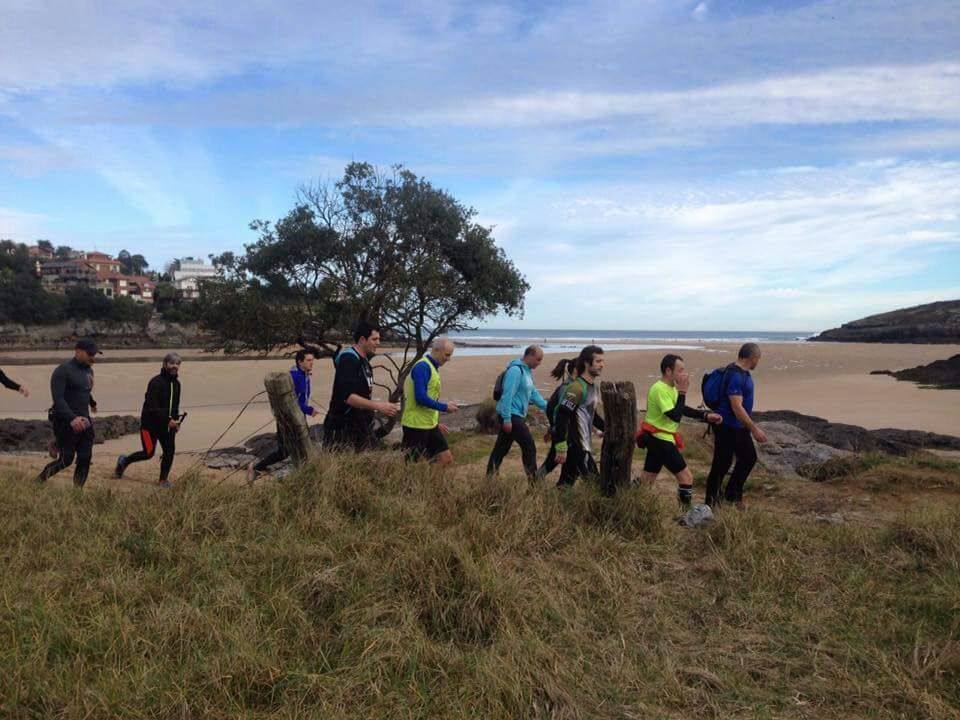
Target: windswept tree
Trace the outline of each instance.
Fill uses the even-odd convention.
[[[402,352],[384,356],[378,367],[378,384],[388,390],[393,401],[400,396],[405,376],[437,336],[464,329],[493,314],[521,315],[528,283],[493,240],[492,229],[475,222],[476,212],[400,165],[385,173],[366,163],[350,163],[338,183],[301,186],[294,209],[275,223],[258,220],[250,225],[260,236],[241,256],[228,252],[213,259],[220,279],[203,283],[203,325],[215,335],[214,348],[232,352],[250,350],[266,352],[304,341],[332,355],[358,318],[378,322],[388,343],[397,345]]]

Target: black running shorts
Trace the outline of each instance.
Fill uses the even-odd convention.
[[[413,460],[424,458],[430,460],[449,449],[445,436],[437,426],[431,429],[417,429],[403,426],[402,446]]]
[[[674,443],[658,438],[651,434],[645,435],[647,452],[643,468],[645,472],[657,474],[665,466],[674,476],[686,468],[686,463],[678,448]]]

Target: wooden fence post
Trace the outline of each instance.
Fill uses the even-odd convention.
[[[605,381],[601,383],[601,396],[603,405],[605,425],[601,454],[601,469],[600,478],[602,491],[607,495],[613,495],[619,487],[627,487],[631,481],[631,472],[637,426],[637,412],[636,393],[633,383],[628,381],[609,382]]]
[[[282,438],[286,449],[294,465],[300,465],[315,459],[318,455],[317,449],[310,439],[305,417],[298,404],[290,372],[269,372],[264,379],[264,383],[277,426],[278,439]]]

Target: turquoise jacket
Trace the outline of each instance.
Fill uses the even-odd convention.
[[[529,405],[533,403],[542,410],[546,410],[546,402],[535,387],[530,369],[521,359],[516,359],[509,364],[503,379],[503,390],[502,395],[496,406],[497,413],[504,422],[509,422],[512,416],[526,417]]]

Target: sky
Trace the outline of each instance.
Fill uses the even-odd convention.
[[[174,257],[236,251],[256,239],[249,221],[283,217],[303,182],[335,180],[351,160],[407,167],[471,206],[531,284],[524,319],[490,317],[488,327],[683,330],[821,330],[871,313],[960,296],[960,5],[954,0],[766,0],[661,0],[486,3],[432,0],[373,2],[140,0],[0,0],[0,239],[140,253],[158,270]]]

